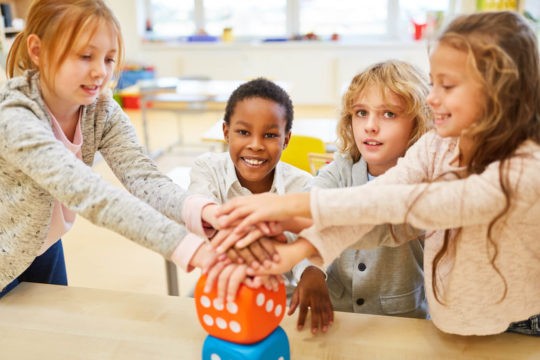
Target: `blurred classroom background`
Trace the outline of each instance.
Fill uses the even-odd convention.
[[[361,0],[261,0],[253,1],[213,0],[106,0],[120,21],[126,46],[126,63],[114,94],[132,120],[142,142],[155,159],[160,169],[185,186],[189,180],[187,173],[194,158],[203,152],[224,150],[219,129],[227,96],[237,84],[261,76],[282,83],[291,96],[295,107],[295,122],[293,132],[322,138],[326,151],[332,151],[332,126],[337,118],[341,95],[351,78],[365,67],[375,62],[390,59],[399,59],[411,62],[428,73],[428,44],[444,24],[458,14],[479,11],[510,9],[521,12],[536,26],[540,13],[540,0],[513,1],[477,0],[391,0],[383,1]],[[160,294],[169,293],[164,258],[110,231],[95,226],[79,216],[72,231],[63,237],[70,285]],[[14,36],[24,28],[24,21],[30,0],[0,0],[0,9],[4,20],[0,22],[0,81],[5,80],[5,57]],[[187,295],[198,277],[197,271],[188,274],[178,271],[179,295]],[[104,162],[96,160],[94,170],[116,185],[121,186]]]

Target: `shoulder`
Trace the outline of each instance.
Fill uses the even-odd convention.
[[[201,154],[194,159],[192,167],[195,169],[222,173],[227,167],[230,158],[228,152],[217,153],[211,152]]]
[[[98,97],[95,102],[85,107],[85,117],[94,117],[98,120],[106,120],[120,116],[127,119],[127,114],[126,116],[121,107],[114,99],[110,93],[105,92]]]
[[[289,177],[311,179],[312,175],[308,172],[289,164],[282,161],[279,161],[276,167],[285,179]]]
[[[20,111],[24,109],[31,111],[40,117],[44,116],[44,104],[41,98],[41,93],[36,79],[30,73],[7,80],[0,88],[0,113],[12,111]]]

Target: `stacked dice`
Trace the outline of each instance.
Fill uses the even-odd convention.
[[[252,359],[263,360],[290,360],[289,342],[285,332],[279,325],[285,313],[286,299],[285,285],[280,284],[278,291],[267,290],[263,287],[254,290],[242,284],[234,302],[224,302],[217,301],[217,291],[216,287],[209,293],[203,293],[206,277],[202,275],[196,286],[194,295],[197,313],[200,322],[205,331],[209,334],[205,340],[202,351],[202,359],[207,360]]]

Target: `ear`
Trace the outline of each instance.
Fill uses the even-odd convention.
[[[224,121],[222,127],[223,131],[224,139],[227,144],[229,143],[229,136],[228,138],[229,132],[229,124],[228,124],[225,122]]]
[[[283,149],[286,149],[288,145],[292,134],[290,130],[285,137],[285,140],[283,145]]]
[[[30,58],[34,65],[38,66],[39,68],[40,59],[41,41],[39,37],[35,34],[30,34],[27,38],[26,44],[27,46],[27,50]]]

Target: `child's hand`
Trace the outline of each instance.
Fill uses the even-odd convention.
[[[264,236],[275,238],[277,240],[287,241],[283,234],[283,230],[280,224],[273,222],[268,223],[260,223],[251,228],[250,231],[243,233],[238,232],[233,228],[223,229],[213,237],[210,243],[215,248],[218,253],[223,253],[232,247],[239,249],[246,247]]]
[[[259,223],[273,221],[279,222],[298,216],[311,217],[309,198],[309,193],[299,193],[283,195],[279,195],[271,193],[264,193],[255,195],[239,197],[232,199],[220,207],[216,214],[220,228],[230,227],[240,222],[236,227],[235,232],[242,234],[246,233],[255,225]]]
[[[274,242],[274,249],[279,253],[280,260],[271,262],[269,266],[265,266],[254,269],[250,267],[247,271],[249,275],[261,275],[282,274],[290,270],[295,265],[305,258],[313,256],[318,254],[317,249],[305,238],[300,237],[291,243],[286,243]]]
[[[295,290],[292,297],[289,310],[287,315],[293,315],[297,307],[299,307],[299,314],[297,324],[298,330],[302,330],[304,326],[308,310],[311,309],[311,330],[313,334],[317,333],[320,329],[323,333],[327,331],[329,327],[333,322],[333,310],[328,291],[325,279],[325,274],[320,270],[314,266],[310,266],[305,269]]]
[[[261,266],[270,267],[273,261],[279,261],[280,259],[278,254],[274,247],[275,239],[264,237],[260,237],[257,241],[253,242],[246,247],[240,249],[235,247],[230,248],[226,251],[226,255],[232,262],[239,263],[244,263],[254,269],[257,269]]]
[[[273,275],[249,277],[246,272],[247,266],[244,264],[235,264],[227,260],[216,263],[207,273],[207,278],[203,292],[207,293],[211,291],[214,286],[217,286],[217,300],[223,303],[225,300],[231,302],[235,300],[239,288],[242,283],[251,288],[256,288],[263,286],[269,290],[277,291],[279,283],[283,282],[282,277]]]

